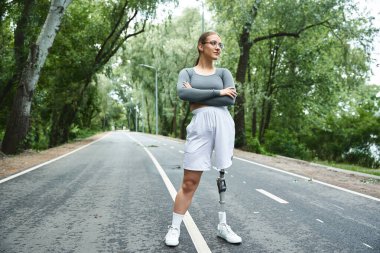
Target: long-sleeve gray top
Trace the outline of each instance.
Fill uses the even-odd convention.
[[[178,79],[177,88],[177,92],[180,98],[180,99],[191,102],[195,102],[211,106],[224,106],[233,105],[235,102],[235,100],[228,96],[220,96],[220,90],[230,87],[236,88],[235,87],[233,79],[231,72],[227,69],[223,68],[216,68],[215,74],[209,75],[202,75],[195,72],[193,68],[185,68],[180,71]],[[184,82],[189,82],[193,88],[185,88],[183,84]]]

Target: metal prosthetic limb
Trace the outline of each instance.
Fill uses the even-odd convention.
[[[218,231],[217,235],[225,240],[230,243],[241,243],[242,241],[241,237],[232,231],[230,226],[228,225],[227,225],[225,209],[225,196],[226,188],[227,190],[224,174],[225,176],[225,171],[226,170],[222,169],[218,172],[220,173],[218,178],[217,179],[217,184],[219,192],[220,200],[219,202],[220,204],[221,211],[218,212],[219,219],[219,223],[217,227]]]
[[[225,193],[227,188],[226,185],[224,174],[225,174],[225,170],[223,169],[222,168],[219,172],[219,176],[217,179],[217,183],[219,194],[220,199],[219,201],[221,210],[220,208],[221,213],[222,212],[225,212]]]

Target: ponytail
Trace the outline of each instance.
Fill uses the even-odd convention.
[[[195,62],[194,66],[197,66],[199,62],[200,58],[200,56],[199,54]]]

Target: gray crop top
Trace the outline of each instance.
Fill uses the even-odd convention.
[[[233,105],[235,102],[235,100],[228,96],[220,96],[220,90],[230,87],[236,88],[235,87],[233,79],[231,72],[227,69],[223,68],[216,68],[215,74],[209,75],[201,75],[196,73],[193,68],[185,68],[180,71],[178,79],[177,88],[177,92],[180,98],[180,99],[191,102],[195,102],[211,106],[224,106]],[[186,81],[191,84],[192,88],[185,88],[182,83]]]

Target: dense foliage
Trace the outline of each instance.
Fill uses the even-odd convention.
[[[205,1],[213,16],[213,22],[206,22],[206,30],[218,30],[227,48],[217,65],[229,68],[235,76],[240,99],[231,110],[237,125],[237,147],[261,153],[269,152],[308,160],[317,159],[351,163],[374,168],[380,167],[379,149],[380,145],[380,84],[366,84],[371,57],[371,42],[378,29],[373,27],[371,17],[359,12],[351,0],[305,1],[282,0],[260,1],[211,1]],[[155,69],[158,74],[158,114],[160,134],[184,138],[187,125],[191,117],[187,103],[178,99],[175,88],[178,73],[182,68],[192,66],[197,56],[196,41],[201,31],[201,17],[198,9],[187,9],[182,14],[162,21],[154,21],[155,10],[160,1],[98,1],[82,0],[73,2],[64,18],[63,23],[43,70],[33,100],[30,130],[23,147],[41,149],[60,144],[77,137],[81,132],[122,128],[155,133]],[[5,1],[0,7],[2,43],[0,63],[0,139],[4,132],[18,76],[27,51],[43,23],[50,1]],[[21,28],[24,32],[22,43],[17,37]],[[154,68],[147,68],[142,63]],[[28,19],[23,16],[26,11]],[[127,27],[120,26],[128,23]]]

